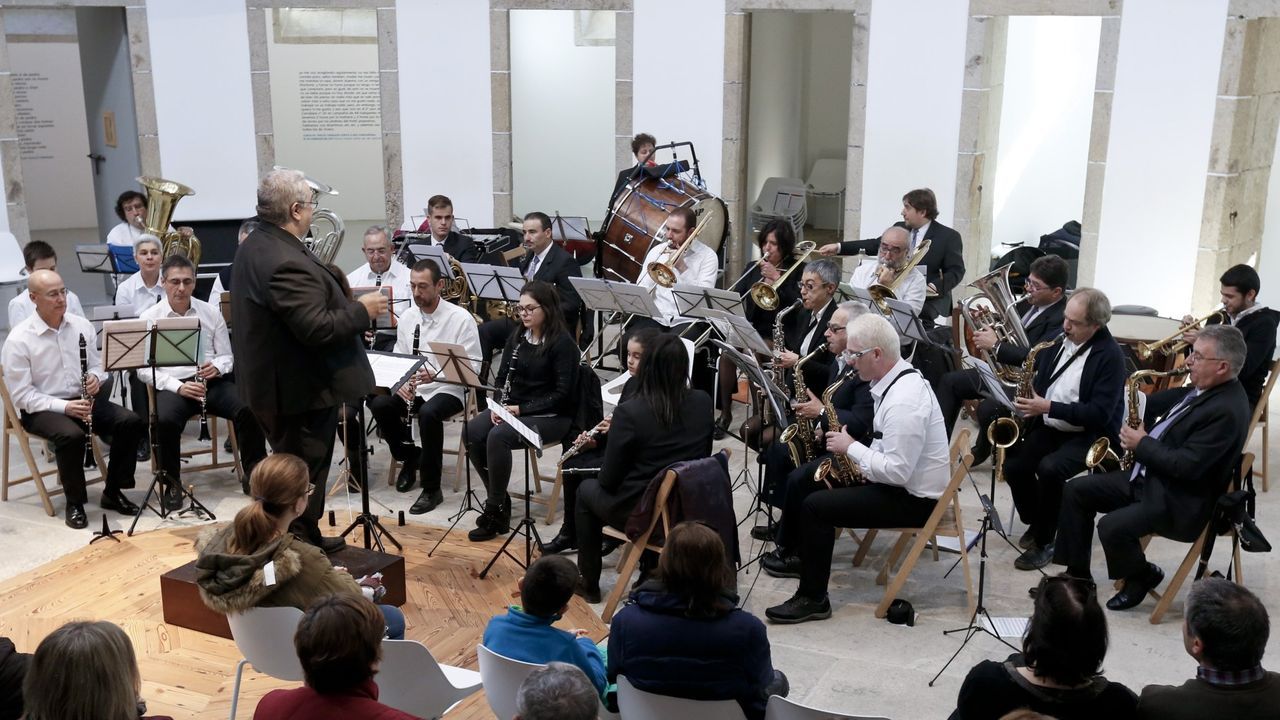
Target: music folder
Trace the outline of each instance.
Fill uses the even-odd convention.
[[[399,389],[425,363],[425,358],[413,355],[367,350],[366,354],[374,376],[376,387],[387,388],[391,394],[397,393]]]
[[[376,329],[381,330],[395,329],[397,323],[395,314],[392,310],[395,300],[391,285],[386,284],[379,286],[360,286],[351,288],[352,296],[357,298],[369,293],[380,292],[388,299],[388,309],[373,318],[373,324]]]

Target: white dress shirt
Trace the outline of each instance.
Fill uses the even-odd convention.
[[[185,314],[180,314],[173,310],[166,299],[140,314],[140,319],[153,320],[165,318],[196,317],[200,323],[201,335],[201,361],[211,363],[224,377],[233,370],[233,359],[228,330],[224,319],[216,306],[192,297],[191,306]],[[176,366],[156,369],[156,384],[159,390],[177,392],[183,381],[192,379],[197,373],[196,366]],[[137,370],[138,378],[145,384],[150,385],[152,381],[152,372],[148,367]]]
[[[132,248],[137,240],[144,234],[143,230],[137,227],[124,222],[121,222],[112,228],[107,235],[107,245],[127,247]]]
[[[419,338],[419,355],[426,355],[428,368],[436,373],[447,359],[429,355],[429,342],[443,342],[461,345],[470,359],[473,370],[479,374],[482,355],[477,323],[467,310],[442,299],[433,313],[424,313],[415,304],[404,312],[400,320],[394,352],[402,354],[411,354],[413,349],[413,334],[416,327],[421,327]],[[465,388],[460,386],[434,382],[418,385],[417,393],[424,401],[438,393],[452,395],[465,405]]]
[[[1080,398],[1080,387],[1086,361],[1092,349],[1087,347],[1054,381],[1047,390],[1044,396],[1048,401],[1068,404],[1078,402]],[[1064,337],[1061,344],[1061,349],[1054,367],[1055,374],[1068,361],[1077,350],[1079,346]],[[1084,427],[1071,424],[1045,414],[1045,424],[1049,427],[1066,432],[1081,432]]]
[[[949,448],[945,425],[939,405],[929,384],[918,372],[909,374],[894,383],[898,375],[912,370],[912,366],[901,358],[885,376],[871,385],[870,389],[875,405],[873,428],[882,435],[868,446],[854,441],[846,451],[870,481],[904,488],[912,495],[924,498],[939,498],[949,482]],[[892,392],[884,394],[892,383]]]
[[[133,307],[135,314],[140,315],[146,310],[165,299],[162,282],[158,273],[155,285],[148,287],[144,284],[140,271],[131,275],[119,284],[115,294],[114,305],[128,305]]]
[[[921,312],[926,298],[927,283],[918,266],[901,280],[895,293],[897,299],[908,304],[917,315]],[[858,265],[853,271],[849,282],[850,286],[865,289],[878,282],[876,268],[879,264],[877,259],[869,258]]]
[[[387,271],[381,274],[381,286],[390,287],[392,292],[391,310],[398,319],[413,304],[409,284],[410,269],[397,260],[393,259]],[[378,273],[373,272],[367,262],[346,276],[351,288],[366,287],[374,287],[378,282]],[[391,328],[380,328],[381,331],[391,332]]]
[[[49,327],[38,314],[33,314],[11,330],[0,354],[0,362],[4,369],[4,378],[17,409],[31,413],[48,411],[64,413],[66,405],[80,396],[81,375],[79,355],[79,340],[82,335],[86,338],[86,353],[88,368],[103,383],[108,377],[102,370],[94,326],[86,318],[66,313],[58,329]]]
[[[684,271],[677,270],[673,265],[677,283],[687,284],[710,288],[715,286],[718,261],[715,252],[695,239],[681,258],[687,267]],[[646,255],[637,286],[644,288],[655,288],[654,300],[661,317],[653,318],[657,323],[670,327],[688,320],[678,316],[676,304],[672,290],[656,284],[647,271],[649,264],[658,261],[668,246],[665,241],[654,245]]]
[[[28,291],[24,289],[15,297],[10,300],[8,306],[8,314],[9,328],[15,328],[24,320],[35,313],[35,304]],[[67,312],[82,317],[87,317],[78,296],[72,291],[68,290],[66,299],[67,303]]]

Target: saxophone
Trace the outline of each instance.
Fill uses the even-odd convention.
[[[1024,421],[1015,413],[1010,417],[999,417],[987,427],[987,440],[996,448],[1009,448],[1017,442],[1024,432]],[[1019,370],[1015,398],[1030,399],[1033,395],[1034,366],[1038,353],[1059,342],[1060,337],[1037,344],[1030,349]]]
[[[87,381],[89,372],[87,358],[87,343],[85,335],[81,334],[79,338],[79,357],[81,369],[81,377],[80,381],[81,399],[90,403],[90,412],[86,420],[87,428],[83,466],[87,468],[96,467],[96,463],[93,453],[93,431],[92,406],[94,399],[87,391]]]
[[[845,487],[860,484],[864,484],[868,481],[859,468],[846,453],[838,453],[822,460],[815,472],[815,481],[824,483],[828,488]],[[855,370],[850,369],[841,374],[823,393],[822,398],[827,426],[830,431],[841,427],[833,400],[834,395]]]
[[[818,455],[814,438],[815,426],[813,420],[796,416],[796,420],[783,431],[779,439],[787,447],[792,463],[796,467],[813,460]],[[808,402],[809,395],[802,371],[803,365],[827,347],[824,343],[796,363],[794,370],[794,398],[796,402]]]
[[[780,366],[780,358],[785,349],[785,335],[783,329],[783,321],[788,315],[803,304],[803,300],[796,300],[793,304],[778,312],[775,317],[772,336],[773,346],[771,373],[775,384],[781,385],[784,381],[785,372]]]
[[[1186,376],[1189,372],[1189,368],[1183,367],[1166,372],[1151,370],[1140,370],[1131,374],[1125,381],[1125,390],[1128,403],[1126,423],[1130,428],[1136,429],[1142,425],[1142,419],[1139,401],[1140,383],[1148,378],[1177,377]],[[1134,463],[1134,450],[1125,450],[1122,457],[1117,458],[1115,450],[1110,447],[1108,438],[1104,436],[1096,439],[1087,452],[1085,462],[1090,471],[1100,466],[1107,468],[1117,463],[1121,470],[1131,470]]]

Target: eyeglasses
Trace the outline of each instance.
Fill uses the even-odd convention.
[[[519,314],[524,315],[529,315],[542,307],[539,305],[517,305],[516,309]]]
[[[1207,357],[1203,356],[1199,351],[1194,351],[1189,355],[1188,360],[1193,362],[1210,361],[1226,361],[1226,358]]]
[[[197,282],[192,278],[173,278],[165,280],[166,285],[186,287],[194,286]]]
[[[806,291],[812,291],[820,287],[824,287],[828,284],[810,281],[804,281],[799,284],[800,289]]]
[[[833,323],[828,323],[826,326],[827,331],[834,333],[838,333],[842,332],[846,330],[846,326],[841,324]]]
[[[1048,289],[1048,286],[1037,282],[1031,279],[1027,279],[1024,283],[1024,290],[1028,293],[1033,293]]]
[[[296,201],[298,205],[307,206],[313,208],[317,208],[319,203],[317,199],[309,199],[303,200],[299,199],[301,200]]]
[[[846,363],[850,364],[856,361],[866,354],[876,349],[877,348],[868,348],[861,351],[854,351],[846,350],[843,355]]]

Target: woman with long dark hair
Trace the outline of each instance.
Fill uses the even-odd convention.
[[[559,441],[568,432],[574,411],[574,389],[579,359],[578,349],[565,323],[556,287],[543,281],[530,281],[523,287],[517,306],[522,326],[508,338],[494,386],[500,389],[490,402],[499,404],[526,425],[536,430],[544,443]],[[484,510],[468,537],[473,541],[489,540],[510,530],[511,502],[507,489],[512,469],[512,453],[525,442],[490,409],[476,415],[467,425],[467,452],[485,484],[487,493]]]
[[[608,445],[598,478],[586,479],[579,488],[575,509],[582,585],[579,592],[592,603],[600,601],[601,540],[604,525],[622,529],[632,510],[656,474],[671,463],[708,457],[711,452],[711,427],[705,420],[711,413],[711,398],[704,391],[688,388],[688,353],[679,338],[665,334],[655,339],[653,346],[641,359],[635,397],[618,405],[613,414]]]

